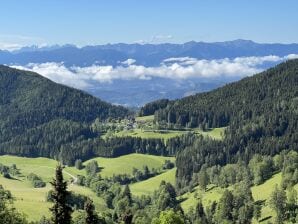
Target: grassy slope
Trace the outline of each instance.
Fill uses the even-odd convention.
[[[26,181],[26,176],[32,172],[42,177],[44,181],[48,182],[52,180],[54,174],[54,170],[57,163],[55,160],[44,158],[28,158],[12,156],[0,156],[0,163],[10,166],[15,163],[20,170],[22,175],[14,179],[6,179],[0,176],[0,184],[11,191],[16,200],[15,205],[17,209],[23,212],[28,216],[29,220],[39,220],[42,215],[49,215],[49,211],[50,203],[45,202],[46,193],[52,188],[49,184],[44,188],[37,189],[32,187],[28,181]],[[136,154],[128,155],[116,158],[95,158],[103,168],[101,172],[102,176],[111,176],[114,174],[126,173],[131,174],[133,166],[140,169],[146,164],[150,169],[155,168],[160,168],[164,162],[165,159],[176,160],[172,157],[166,157]],[[103,200],[95,195],[90,189],[70,184],[69,189],[74,192],[89,196],[94,200],[97,209],[101,210],[101,211],[105,209],[105,204]],[[84,170],[78,170],[73,167],[66,167],[64,170],[64,177],[68,180],[71,176],[69,175],[85,174]],[[160,179],[167,179],[168,172],[167,172],[157,177],[152,178],[149,180]],[[174,182],[175,171],[171,171],[171,181]],[[155,187],[159,185],[160,182],[156,181],[156,185],[151,186],[153,191]],[[84,162],[88,163],[89,161]]]
[[[142,121],[140,122],[153,122],[154,118],[154,115],[150,115],[148,116],[136,117],[136,121],[138,122]]]
[[[135,195],[139,196],[145,194],[150,194],[154,192],[154,190],[158,189],[159,186],[161,182],[161,181],[165,180],[164,181],[172,183],[174,186],[175,182],[175,176],[176,168],[169,170],[159,175],[144,181],[140,182],[130,185],[131,192]]]
[[[29,182],[25,181],[25,176],[31,172],[36,173],[48,182],[52,179],[54,173],[54,169],[56,165],[56,161],[44,158],[27,158],[11,156],[0,156],[0,162],[7,165],[16,164],[21,171],[23,176],[18,177],[16,180],[0,177],[0,182],[4,187],[12,192],[16,199],[15,204],[18,209],[28,215],[30,220],[37,220],[43,215],[48,215],[49,211],[50,203],[45,202],[45,195],[51,189],[48,183],[46,188],[36,189],[32,188]],[[145,164],[152,168],[160,168],[166,158],[165,157],[137,154],[133,154],[115,158],[96,158],[102,168],[102,176],[110,176],[114,174],[126,173],[130,174],[133,167],[141,169]],[[205,207],[212,201],[218,201],[224,189],[215,186],[206,192],[202,192],[199,187],[196,187],[193,192],[184,194],[180,197],[182,208],[186,211],[191,207],[196,205],[197,198],[201,198]],[[176,168],[165,172],[157,176],[141,182],[130,185],[131,190],[134,195],[150,194],[157,189],[162,180],[175,184],[175,174]],[[251,188],[255,200],[267,200],[262,211],[262,218],[275,215],[268,205],[268,199],[275,185],[281,183],[281,173],[278,173],[261,185],[255,186]],[[73,185],[69,185],[69,189],[75,192],[89,196],[95,201],[96,207],[102,211],[105,209],[104,201],[96,196],[90,189]],[[64,174],[67,179],[72,175],[84,174],[84,171],[80,171],[72,167],[67,167]],[[173,161],[175,158],[167,158]],[[294,187],[298,190],[298,184]]]
[[[12,193],[15,198],[15,207],[20,211],[24,213],[28,216],[28,219],[32,221],[36,221],[40,219],[44,215],[49,217],[49,211],[48,209],[51,205],[51,203],[46,202],[45,199],[47,193],[51,188],[50,183],[44,188],[33,188],[28,181],[20,179],[7,179],[0,176],[0,184],[4,186],[5,189],[9,189]],[[97,209],[100,210],[105,209],[105,204],[102,198],[96,197],[96,194],[91,191],[90,189],[83,187],[73,185],[69,185],[69,190],[78,193],[91,197],[94,202]]]
[[[198,134],[202,134],[203,136],[207,136],[212,138],[217,139],[219,140],[223,138],[225,127],[221,127],[223,128],[215,128],[207,131],[203,131],[199,129],[192,129]]]
[[[139,129],[135,129],[133,130],[127,130],[121,131],[115,134],[115,135],[120,137],[124,136],[128,136],[146,138],[161,138],[166,140],[167,139],[175,137],[182,135],[186,133],[187,132],[183,131],[170,130],[166,132],[153,131],[153,130],[151,131]]]
[[[195,207],[199,197],[200,198],[201,198],[204,205],[204,206],[208,205],[213,201],[217,201],[220,199],[222,192],[223,194],[224,189],[217,187],[215,187],[211,189],[204,192],[198,187],[196,187],[192,192],[188,192],[184,194],[180,197],[178,198],[182,201],[181,204],[182,208],[186,211],[190,209],[191,207]]]
[[[223,193],[224,189],[217,187],[215,187],[210,190],[206,192],[204,192],[198,187],[196,187],[193,192],[189,193],[189,192],[181,196],[180,198],[182,201],[181,205],[184,210],[186,211],[195,206],[198,200],[198,198],[201,198],[204,205],[205,206],[209,205],[212,201],[218,201]],[[282,176],[281,178],[281,173],[278,173],[264,183],[260,185],[251,187],[251,190],[255,201],[260,200],[265,200],[265,205],[263,206],[261,219],[266,217],[273,216],[274,216],[274,213],[268,204],[268,200],[275,186],[275,185],[279,185],[281,182]],[[294,189],[298,190],[298,185],[296,185]],[[268,221],[272,221],[272,219],[268,219]],[[257,223],[255,220],[253,222]]]
[[[121,131],[115,134],[115,135],[120,137],[124,136],[128,136],[146,138],[161,138],[166,140],[167,139],[179,136],[184,134],[188,132],[189,131],[195,131],[196,134],[201,134],[204,136],[208,136],[215,139],[221,139],[224,131],[224,128],[214,128],[214,129],[207,131],[202,131],[199,129],[191,129],[183,131],[175,130],[169,130],[165,132],[159,132],[158,130],[154,131],[155,130],[144,130],[140,129],[128,130]]]
[[[132,171],[133,167],[140,169],[142,169],[144,165],[147,165],[149,169],[155,168],[156,169],[160,169],[165,160],[168,160],[175,161],[175,157],[166,157],[149,155],[139,154],[133,153],[135,154],[131,154],[115,158],[108,158],[98,157],[92,160],[96,160],[102,169],[100,173],[103,177],[107,177],[119,174],[132,174]],[[83,164],[87,164],[90,160]]]
[[[113,134],[120,137],[127,136],[146,138],[160,138],[165,140],[182,135],[188,132],[189,131],[193,131],[197,134],[201,134],[204,136],[208,136],[212,138],[219,139],[221,139],[225,128],[215,128],[207,131],[203,131],[197,128],[193,129],[179,130],[166,130],[162,131],[158,130],[152,130],[154,117],[153,115],[149,115],[151,116],[137,117],[136,118],[136,122],[138,123],[142,123],[147,124],[150,128],[141,129],[143,128],[137,128],[130,130],[124,130]]]

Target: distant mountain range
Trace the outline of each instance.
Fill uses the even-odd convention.
[[[290,58],[297,57],[298,53],[298,44],[262,44],[247,40],[236,40],[232,41],[210,43],[193,41],[182,44],[123,44],[125,43],[79,47],[72,45],[56,45],[45,47],[30,46],[14,51],[0,51],[0,64],[12,66],[37,72],[56,82],[84,90],[111,103],[132,106],[140,106],[155,99],[166,98],[173,99],[196,93],[213,89],[229,82],[238,80],[242,77],[256,73]]]
[[[135,59],[137,64],[147,66],[158,66],[164,60],[169,58],[190,57],[200,59],[216,59],[241,57],[274,55],[279,56],[284,56],[289,54],[298,53],[298,44],[284,44],[274,43],[266,44],[256,43],[251,40],[239,40],[209,43],[205,42],[197,42],[193,41],[182,44],[172,44],[168,43],[162,44],[128,44],[122,43],[91,46],[87,46],[80,48],[74,45],[57,45],[39,48],[37,46],[25,47],[19,50],[11,52],[5,51],[0,51],[0,64],[20,64],[54,62],[63,62],[67,66],[90,66],[95,64],[102,65],[111,65],[115,66],[121,62],[131,58]]]

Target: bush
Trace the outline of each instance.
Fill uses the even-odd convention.
[[[30,173],[27,177],[27,178],[31,183],[34,188],[41,188],[46,186],[46,183],[41,179],[42,178],[33,173]]]
[[[163,165],[163,169],[170,169],[174,168],[175,164],[169,160],[165,160],[165,163]]]

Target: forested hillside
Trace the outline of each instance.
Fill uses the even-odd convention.
[[[144,116],[153,115],[157,110],[164,109],[167,105],[169,102],[169,100],[167,99],[160,99],[146,104],[140,109],[139,114],[140,116]]]
[[[81,91],[61,85],[55,83],[35,73],[22,71],[4,66],[0,66],[0,154],[4,153],[39,156],[53,156],[59,151],[61,146],[65,144],[70,144],[94,137],[94,133],[92,133],[89,126],[97,118],[101,121],[111,118],[122,118],[129,115],[130,112],[126,108],[109,104]]]
[[[177,158],[177,183],[179,188],[187,186],[193,179],[194,173],[198,173],[203,169],[217,165],[222,166],[229,163],[235,163],[242,161],[247,164],[253,155],[257,154],[273,156],[279,153],[283,150],[298,150],[298,60],[293,60],[281,64],[264,72],[218,89],[211,92],[188,97],[177,101],[173,101],[164,109],[158,110],[155,114],[155,121],[158,123],[165,123],[169,126],[176,126],[199,127],[204,129],[227,126],[224,140],[220,141],[209,139],[198,138],[193,145],[178,153]]]
[[[227,126],[232,122],[239,120],[249,120],[254,119],[266,113],[274,113],[285,109],[286,105],[293,107],[297,105],[297,98],[298,91],[297,86],[298,60],[293,60],[279,65],[262,73],[244,79],[238,82],[233,83],[209,92],[187,97],[180,100],[171,101],[165,109],[156,112],[155,117],[156,121],[164,121],[182,126],[210,128]],[[290,98],[291,102],[287,102]]]

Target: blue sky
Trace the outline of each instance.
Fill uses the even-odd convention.
[[[61,44],[70,43],[80,45],[113,43],[120,42],[132,43],[137,42],[149,42],[153,43],[168,42],[182,43],[192,40],[209,42],[239,39],[249,39],[259,42],[276,42],[287,43],[298,42],[298,0],[246,0],[203,0],[147,0],[42,0],[1,0],[0,5],[0,46],[10,46],[38,44]]]

